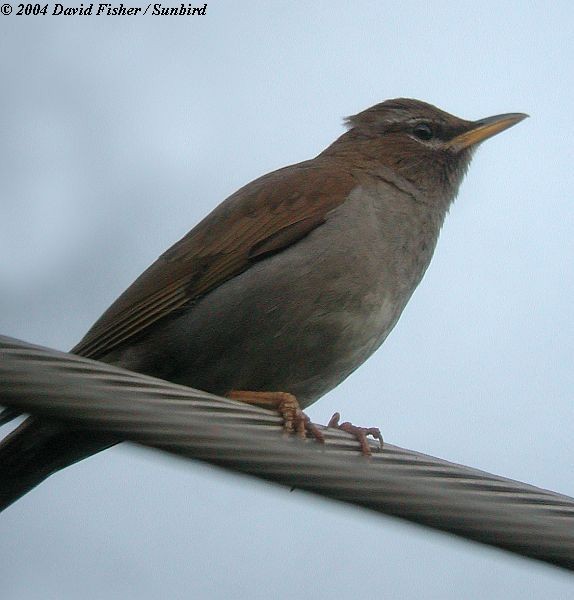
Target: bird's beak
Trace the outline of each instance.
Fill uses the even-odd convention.
[[[528,117],[528,115],[523,113],[509,113],[507,114],[497,115],[472,122],[468,130],[458,135],[449,141],[447,146],[453,150],[458,151],[475,145],[509,128]]]

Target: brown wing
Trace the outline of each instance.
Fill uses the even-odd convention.
[[[178,242],[161,256],[131,285],[101,317],[72,351],[85,357],[100,358],[117,346],[125,343],[165,316],[197,299],[246,269],[258,259],[285,248],[299,240],[323,222],[330,211],[342,203],[356,183],[351,173],[339,161],[326,157],[319,158],[275,171],[248,184],[227,199]]]

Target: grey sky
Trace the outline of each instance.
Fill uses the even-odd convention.
[[[503,112],[528,112],[532,118],[483,144],[446,222],[431,268],[390,338],[365,366],[307,412],[318,422],[325,422],[336,409],[356,424],[379,425],[392,443],[573,495],[574,283],[572,125],[574,10],[572,2],[446,2],[211,0],[205,17],[0,17],[0,72],[3,85],[0,118],[0,229],[0,333],[67,350],[148,264],[235,189],[271,169],[314,156],[342,132],[342,117],[394,96],[416,97],[470,120]],[[0,516],[0,595],[4,600],[237,598],[329,598],[374,596],[388,598],[563,598],[574,594],[574,580],[558,570],[389,519],[385,519],[143,449],[123,445],[59,473]]]

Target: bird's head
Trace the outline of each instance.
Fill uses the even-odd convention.
[[[527,115],[520,113],[503,114],[474,121],[461,119],[424,102],[411,99],[394,99],[383,102],[347,118],[345,122],[349,129],[340,139],[343,144],[367,160],[381,163],[409,181],[427,196],[444,198],[450,202],[455,196],[476,147],[483,141],[523,120]]]

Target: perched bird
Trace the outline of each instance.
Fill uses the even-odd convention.
[[[445,215],[457,192],[477,144],[521,121],[527,115],[514,113],[473,121],[462,120],[419,100],[395,99],[380,103],[346,119],[347,131],[315,158],[264,175],[235,192],[146,270],[99,319],[71,352],[210,392],[280,409],[288,429],[316,431],[300,411],[334,388],[366,360],[385,341],[429,265]],[[112,444],[111,440],[30,417],[0,444],[0,510],[55,471]],[[364,434],[377,432],[347,425],[365,444]]]

